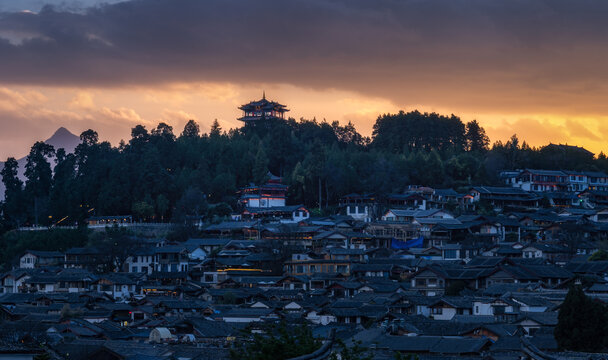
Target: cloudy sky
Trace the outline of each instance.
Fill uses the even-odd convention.
[[[332,0],[145,0],[123,1],[0,0],[0,158],[24,155],[33,141],[46,138],[61,125],[77,134],[91,127],[114,144],[129,137],[130,128],[139,123],[151,128],[160,121],[171,123],[178,134],[188,119],[195,118],[206,132],[215,118],[226,128],[237,127],[238,105],[260,97],[264,89],[269,98],[288,105],[290,116],[354,122],[362,133],[369,135],[377,114],[416,109],[459,115],[466,121],[478,118],[493,140],[505,140],[515,132],[534,146],[552,142],[582,145],[596,152],[607,150],[608,133],[608,2],[601,0]]]

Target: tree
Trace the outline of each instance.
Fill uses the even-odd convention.
[[[26,179],[25,189],[27,194],[33,202],[33,211],[35,224],[39,224],[39,215],[44,212],[46,207],[45,201],[48,200],[49,193],[52,185],[52,170],[48,158],[54,156],[55,152],[53,146],[40,141],[33,145],[26,160],[25,173],[27,180]]]
[[[466,132],[467,150],[477,152],[484,152],[488,150],[489,142],[490,142],[489,138],[486,134],[485,129],[479,125],[479,123],[475,120],[466,123]]]
[[[76,318],[81,317],[84,313],[84,312],[81,308],[76,309],[72,309],[70,305],[66,303],[63,307],[60,313],[61,318],[64,319]]]
[[[90,147],[98,144],[99,139],[98,134],[97,132],[91,129],[89,129],[81,133],[80,138],[80,139],[82,143],[85,147]]]
[[[589,298],[585,295],[581,286],[576,285],[570,288],[563,303],[561,305],[558,316],[558,323],[554,331],[554,334],[560,348],[573,351],[598,352],[608,347],[608,329],[605,324],[608,322],[608,308],[598,300]]]
[[[232,213],[233,211],[229,204],[225,203],[226,202],[222,202],[209,207],[206,217],[212,221],[216,221],[213,219],[218,218],[225,218],[229,217]]]
[[[145,201],[139,201],[134,203],[133,202],[132,211],[134,216],[140,221],[145,221],[152,217],[154,214],[154,206],[151,204]]]
[[[419,356],[416,354],[405,354],[398,352],[396,352],[394,356],[394,359],[397,360],[419,360]]]
[[[266,334],[253,334],[249,333],[251,340],[247,342],[238,342],[230,352],[231,359],[237,360],[260,360],[273,359],[280,360],[293,358],[311,353],[318,349],[321,345],[320,341],[313,337],[311,329],[304,324],[297,326],[289,325],[284,322],[274,325],[268,325],[263,329]]]
[[[200,128],[198,124],[198,123],[191,119],[186,124],[182,133],[181,132],[181,137],[190,138],[199,138],[200,136]]]
[[[362,146],[366,144],[366,140],[357,132],[355,126],[349,121],[347,125],[341,127],[338,121],[332,122],[332,127],[339,142],[340,142],[346,145],[353,144],[351,145]]]
[[[173,222],[178,223],[185,223],[194,218],[200,218],[204,213],[205,215],[208,205],[205,195],[198,189],[194,187],[189,187],[184,193],[177,203],[174,215]]]
[[[51,355],[47,352],[44,352],[39,354],[35,356],[34,356],[33,360],[50,360],[52,359]]]
[[[60,148],[56,154],[56,165],[54,170],[53,183],[50,193],[50,211],[54,224],[60,221],[65,225],[76,220],[78,213],[78,200],[74,193],[74,189],[77,188],[76,177],[76,157],[72,154],[66,154],[64,149]]]
[[[379,117],[373,127],[373,135],[372,146],[381,149],[393,152],[401,152],[405,150],[409,152],[422,150],[427,151],[434,149],[441,152],[450,150],[459,151],[464,150],[466,143],[465,126],[456,115],[446,116],[435,113],[422,113],[415,111],[406,113],[401,111],[396,114],[386,114]]]
[[[267,181],[268,169],[268,165],[269,161],[265,151],[262,144],[260,144],[257,151],[252,172],[253,179],[254,183],[261,185]]]
[[[150,135],[144,125],[136,125],[133,129],[132,127],[130,145],[135,146],[140,145],[148,141]]]
[[[97,259],[97,269],[102,273],[117,271],[123,271],[124,265],[128,257],[133,255],[134,250],[142,246],[140,239],[136,237],[124,227],[119,227],[116,223],[113,226],[105,228],[105,232],[99,233],[95,233],[96,237],[92,237],[88,245],[103,249]]]
[[[162,122],[158,124],[156,128],[152,130],[151,135],[154,136],[162,138],[168,141],[173,141],[175,140],[175,136],[173,133],[173,128],[169,125],[163,122]]]
[[[0,240],[0,268],[3,271],[9,271],[14,261],[18,262],[19,258],[26,250],[59,251],[65,251],[70,248],[75,247],[81,247],[85,245],[88,238],[89,230],[84,227],[79,229],[52,229],[45,231],[13,231],[5,233]]]
[[[342,340],[338,339],[336,342],[336,346],[339,350],[331,354],[330,360],[369,360],[373,359],[373,355],[369,353],[366,348],[362,346],[360,341],[355,341],[350,347],[345,344]]]
[[[588,259],[590,261],[604,261],[608,260],[608,251],[601,249],[592,254]]]
[[[165,195],[161,194],[159,194],[156,199],[155,204],[156,202],[156,212],[157,214],[161,219],[162,222],[169,208],[169,200]]]
[[[209,135],[212,137],[216,138],[220,136],[221,136],[222,129],[217,119],[215,119],[212,124]]]
[[[23,183],[18,176],[18,163],[14,157],[9,157],[5,163],[1,172],[2,180],[5,186],[4,202],[2,208],[5,219],[14,227],[18,227],[25,221],[25,217],[23,205]]]

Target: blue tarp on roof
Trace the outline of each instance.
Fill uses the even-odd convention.
[[[394,238],[391,241],[391,248],[393,249],[397,249],[401,250],[404,249],[408,249],[416,247],[423,247],[423,238],[421,235],[419,238],[410,240],[405,242]]]

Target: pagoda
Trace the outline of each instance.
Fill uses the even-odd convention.
[[[286,106],[273,101],[266,100],[265,93],[263,93],[263,98],[257,101],[253,101],[238,108],[243,111],[243,116],[237,119],[242,121],[246,124],[252,124],[252,125],[264,120],[283,120],[285,112],[289,111]]]

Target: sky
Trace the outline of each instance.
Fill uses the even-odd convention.
[[[550,142],[582,145],[594,152],[607,151],[608,129],[608,2],[601,0],[288,0],[134,0],[130,1],[64,0],[0,0],[0,158],[24,156],[34,141],[46,139],[61,125],[77,134],[91,127],[114,145],[130,136],[130,128],[140,123],[150,129],[161,121],[172,125],[178,135],[189,118],[197,120],[205,132],[216,118],[224,129],[238,127],[239,105],[263,96],[287,105],[291,117],[354,123],[360,132],[369,136],[378,114],[414,109],[459,115],[465,122],[477,119],[485,128],[492,141],[504,141],[514,134],[536,147]]]

